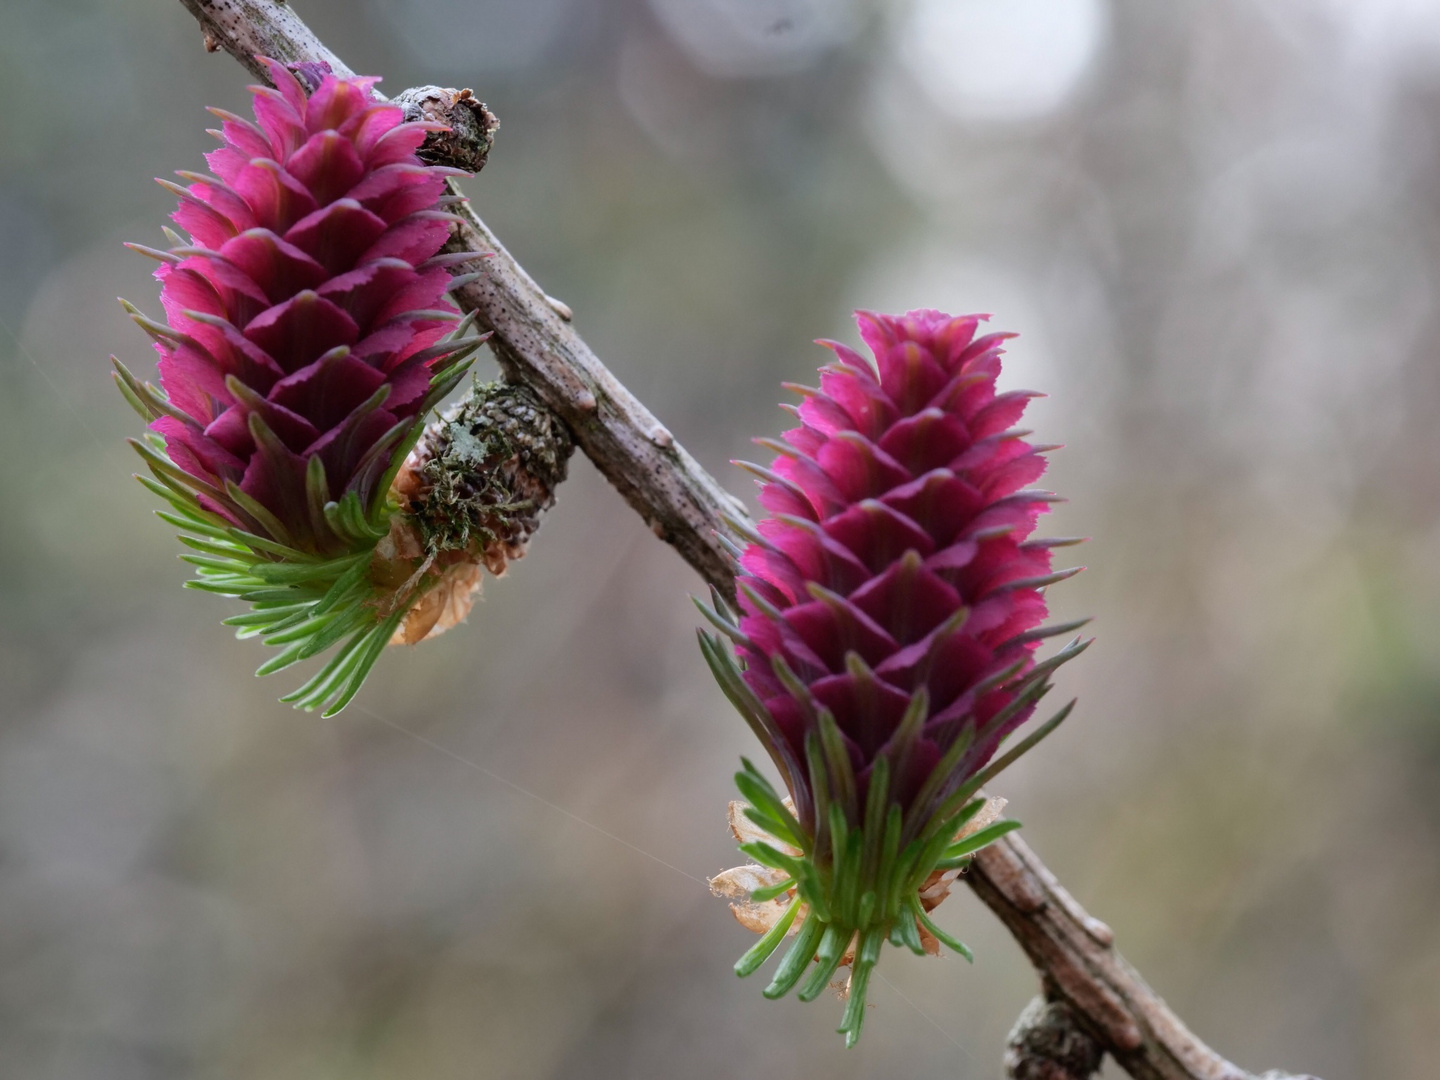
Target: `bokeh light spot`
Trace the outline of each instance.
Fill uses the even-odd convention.
[[[1104,42],[1109,19],[1105,0],[917,0],[901,31],[901,57],[940,109],[961,120],[1014,121],[1041,117],[1062,105],[1079,86]]]

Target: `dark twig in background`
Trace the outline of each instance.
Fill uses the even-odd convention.
[[[733,595],[733,572],[718,538],[731,530],[725,518],[744,520],[745,508],[694,461],[657,419],[609,372],[571,326],[569,309],[544,293],[467,204],[455,208],[465,219],[452,241],[452,249],[494,252],[477,266],[479,277],[454,292],[458,303],[494,334],[491,342],[506,378],[526,385],[571,428],[578,445],[660,537],[673,545],[708,584]],[[1090,1075],[1101,1051],[1110,1054],[1137,1080],[1314,1080],[1273,1071],[1258,1079],[1221,1057],[1195,1037],[1114,948],[1110,928],[1084,911],[1023,841],[1011,834],[980,852],[967,878],[977,895],[999,916],[1038,969],[1046,996],[1025,1011],[1011,1036],[1005,1062],[1010,1076],[1027,1080],[1066,1080]],[[268,0],[180,0],[200,22],[209,50],[225,49],[260,79],[265,74],[253,57],[263,54],[290,63],[325,62],[339,75],[354,72],[318,40],[289,5]],[[435,108],[462,110],[473,118],[475,146],[431,147],[447,160],[474,171],[483,161],[494,131],[494,118],[466,92],[424,86],[400,97],[433,117]]]

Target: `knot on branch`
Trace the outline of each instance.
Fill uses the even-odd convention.
[[[574,444],[567,427],[530,390],[515,384],[494,382],[476,385],[454,408],[428,427],[395,484],[396,490],[409,500],[409,513],[427,552],[473,551],[493,574],[503,573],[508,560],[520,557],[543,512],[555,504],[555,489],[564,480]]]
[[[1007,1080],[1088,1080],[1099,1070],[1104,1052],[1099,1043],[1080,1026],[1071,1007],[1062,1001],[1047,1001],[1042,997],[1035,997],[1021,1014],[1008,1037],[1004,1063]]]
[[[396,633],[395,642],[409,644],[438,635],[467,616],[480,585],[482,567],[499,577],[513,560],[522,556],[542,514],[555,503],[555,489],[564,480],[574,444],[568,428],[530,390],[518,385],[497,382],[475,385],[461,401],[426,429],[392,485],[403,511],[392,516],[391,531],[377,549],[376,578],[394,566],[398,595],[418,586],[425,590]]]
[[[402,108],[406,121],[426,120],[446,125],[451,130],[431,132],[416,153],[427,164],[455,167],[476,174],[484,167],[499,125],[498,119],[468,88],[459,90],[434,86],[410,88],[391,100]]]

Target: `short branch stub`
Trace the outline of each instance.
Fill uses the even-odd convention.
[[[406,121],[424,120],[445,124],[451,130],[431,132],[416,154],[427,164],[455,167],[476,174],[485,166],[499,124],[497,117],[468,89],[457,90],[435,86],[410,88],[391,100],[402,108]]]
[[[1099,1069],[1104,1055],[1101,1045],[1081,1027],[1069,1006],[1062,1001],[1047,1001],[1042,997],[1035,997],[1021,1014],[1008,1037],[1004,1061],[1007,1080],[1089,1080]]]

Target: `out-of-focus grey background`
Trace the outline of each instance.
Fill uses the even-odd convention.
[[[1060,680],[1082,703],[1065,728],[999,783],[1031,843],[1196,1031],[1244,1067],[1310,1071],[1329,1080],[1433,1078],[1440,1044],[1440,7],[1423,0],[297,0],[297,10],[358,70],[383,74],[392,93],[417,82],[473,87],[504,123],[489,168],[467,187],[478,208],[616,372],[725,483],[752,490],[728,461],[782,426],[780,380],[806,380],[825,357],[814,336],[852,338],[851,308],[985,310],[1016,331],[1005,382],[1049,392],[1029,417],[1042,440],[1064,442],[1048,481],[1069,497],[1048,528],[1091,536],[1084,575],[1051,593],[1057,615],[1094,614],[1098,644]],[[975,946],[976,966],[887,952],[862,1046],[841,1050],[837,1002],[768,1004],[729,967],[749,941],[702,879],[737,860],[722,821],[737,755],[755,750],[694,649],[693,578],[581,459],[527,558],[487,591],[468,626],[386,658],[356,705],[329,721],[275,703],[293,678],[253,679],[265,651],[222,628],[227,602],[180,589],[185,571],[121,440],[139,425],[107,380],[107,353],[146,369],[152,354],[113,298],[157,309],[150,264],[120,242],[155,242],[173,202],[150,178],[202,165],[208,104],[246,109],[245,76],[172,0],[5,0],[0,13],[0,1078],[359,1078],[996,1077],[1005,1031],[1036,988],[1021,952],[967,891],[945,904],[940,920]]]

